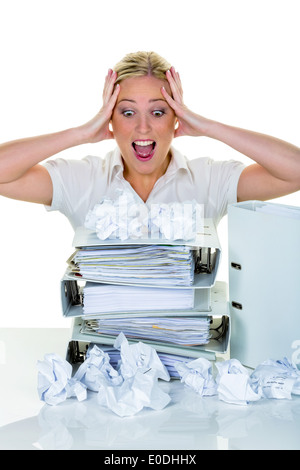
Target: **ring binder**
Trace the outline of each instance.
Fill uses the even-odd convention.
[[[294,340],[299,339],[300,323],[299,309],[300,305],[300,252],[299,248],[300,232],[300,208],[281,204],[257,201],[249,201],[229,206],[228,213],[229,265],[229,293],[232,327],[231,354],[245,365],[254,368],[267,357],[274,358],[287,356],[292,353],[291,348]],[[236,265],[243,267],[236,270]]]

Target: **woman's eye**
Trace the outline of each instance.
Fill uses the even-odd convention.
[[[130,110],[126,110],[125,112],[124,110],[122,114],[126,117],[130,117],[134,115],[134,111]]]
[[[156,117],[160,117],[165,114],[164,111],[160,110],[156,110],[151,113]]]

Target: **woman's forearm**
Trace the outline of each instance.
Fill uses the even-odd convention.
[[[4,143],[0,145],[0,183],[8,183],[17,180],[31,168],[40,162],[64,150],[83,143],[82,133],[79,128],[73,128],[55,133],[21,139]]]
[[[77,127],[55,133],[12,141],[0,145],[0,183],[9,183],[18,179],[26,173],[31,168],[40,162],[64,150],[81,144],[99,142],[106,139],[110,139],[114,138],[112,133],[109,128],[109,123],[120,89],[118,84],[114,89],[117,74],[110,69],[106,79],[103,93],[104,99],[103,106],[94,118],[82,125]]]
[[[230,126],[213,121],[210,121],[205,132],[207,136],[218,140],[228,145],[261,165],[271,174],[275,177],[287,181],[299,181],[300,185],[300,148],[282,140],[263,134]]]

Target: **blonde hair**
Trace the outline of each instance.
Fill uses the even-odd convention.
[[[114,70],[118,75],[115,83],[118,83],[128,78],[138,77],[143,76],[152,76],[156,78],[166,80],[166,72],[171,66],[166,60],[156,53],[152,52],[138,51],[139,52],[131,53],[127,54],[124,58],[115,65]]]

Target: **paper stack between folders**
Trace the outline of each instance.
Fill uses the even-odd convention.
[[[82,226],[76,231],[73,243],[75,251],[68,260],[68,267],[61,283],[62,310],[65,317],[74,317],[72,339],[69,346],[69,360],[74,364],[82,362],[90,343],[104,346],[109,349],[112,359],[118,353],[113,351],[113,345],[118,335],[122,332],[131,343],[142,341],[154,347],[173,377],[177,374],[172,364],[178,360],[186,361],[199,356],[214,360],[218,353],[222,354],[227,351],[229,340],[230,324],[227,303],[227,284],[215,281],[222,251],[212,219],[205,219],[201,232],[197,232],[194,240],[130,239],[125,240],[113,239],[100,240],[94,232]]]

